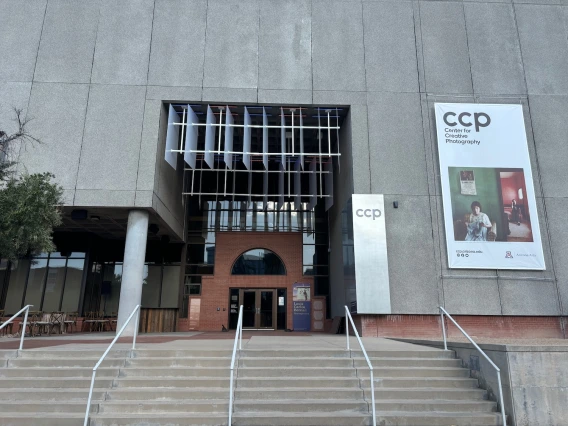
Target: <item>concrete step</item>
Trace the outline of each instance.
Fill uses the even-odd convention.
[[[269,412],[260,413],[250,412],[235,413],[232,425],[253,426],[260,425],[265,426],[288,425],[305,426],[334,426],[369,425],[373,423],[370,416],[362,414],[317,413],[291,413]],[[384,425],[395,425],[399,426],[416,425],[426,426],[435,425],[502,425],[498,414],[468,413],[423,413],[377,412],[377,424]]]
[[[281,400],[304,399],[357,399],[364,400],[364,390],[357,388],[307,388],[292,387],[288,388],[277,388],[247,389],[239,388],[235,389],[235,401],[240,400]]]
[[[0,401],[6,401],[81,401],[86,403],[88,397],[89,387],[83,388],[67,388],[63,389],[39,388],[0,389]],[[107,389],[98,387],[93,389],[93,400],[99,400],[104,399]]]
[[[457,400],[451,401],[434,399],[426,400],[422,399],[418,400],[375,400],[376,411],[394,411],[417,412],[455,412],[453,413],[483,412],[487,413],[496,411],[497,405],[495,401]]]
[[[359,388],[359,379],[355,377],[323,378],[271,377],[269,378],[239,378],[237,382],[237,388],[276,388],[281,387],[285,388],[290,387],[317,388],[327,387],[334,388]]]
[[[23,350],[18,355],[18,359],[57,359],[62,358],[66,359],[73,358],[81,359],[99,357],[97,360],[101,357],[106,349],[88,350],[57,350],[41,349]],[[105,359],[120,358],[124,358],[130,355],[130,350],[120,349],[112,349]]]
[[[5,413],[9,412],[14,413],[77,413],[85,413],[86,408],[87,398],[82,401],[58,401],[54,403],[54,401],[42,401],[30,400],[30,399],[22,401],[0,401],[0,413]],[[98,408],[98,401],[93,401],[91,405],[91,412],[97,412]],[[5,424],[0,421],[0,424]]]
[[[241,358],[254,358],[252,357],[269,358],[281,357],[284,355],[289,358],[295,358],[293,359],[304,358],[350,358],[350,352],[344,349],[331,349],[313,350],[309,349],[301,350],[275,350],[243,349],[239,354]]]
[[[0,378],[14,378],[18,377],[23,378],[27,378],[31,377],[36,378],[47,378],[51,377],[64,378],[84,378],[92,376],[92,368],[80,367],[63,368],[59,367],[46,368],[40,367],[32,367],[28,368],[0,368]],[[97,372],[97,378],[102,377],[117,377],[119,373],[119,368],[104,368],[100,367]]]
[[[446,351],[437,349],[427,350],[429,349],[418,349],[416,350],[378,350],[380,351],[372,350],[368,350],[367,354],[369,358],[408,358],[443,359],[456,359],[454,351]],[[353,350],[350,357],[356,359],[360,359],[364,360],[364,356],[361,351]],[[420,346],[416,347],[420,348]]]
[[[329,399],[325,400],[319,399],[291,399],[282,401],[272,400],[243,400],[235,401],[234,407],[235,413],[245,412],[249,413],[258,412],[273,412],[277,411],[283,413],[293,412],[297,413],[314,412],[349,412],[368,413],[369,405],[364,401],[337,399]]]
[[[169,367],[128,367],[120,369],[120,377],[145,377],[150,379],[155,378],[184,378],[207,377],[230,377],[230,370],[227,364],[226,366],[222,367]]]
[[[141,367],[224,367],[228,368],[230,364],[231,360],[230,358],[218,357],[207,358],[203,357],[184,357],[176,358],[172,357],[160,358],[127,358],[125,364],[126,366]]]
[[[93,368],[99,360],[99,358],[56,358],[52,359],[46,358],[18,358],[8,360],[7,367],[20,368],[47,367],[47,368],[66,367],[88,367]],[[125,365],[125,358],[107,358],[102,362],[101,367],[121,367]]]
[[[207,350],[197,349],[186,350],[166,349],[137,349],[132,352],[132,358],[207,358],[211,357],[218,358],[227,358],[230,360],[232,356],[232,349]]]
[[[346,367],[353,368],[353,360],[349,358],[328,358],[322,357],[300,358],[295,358],[283,357],[242,357],[238,359],[239,367],[310,367],[328,367],[333,368]]]
[[[257,350],[245,349],[240,352],[240,357],[250,358],[255,357],[269,358],[282,357],[283,353],[290,358],[319,358],[323,357],[328,358],[357,358],[364,359],[364,355],[361,351],[357,350],[348,351],[343,349],[301,350]],[[415,358],[440,359],[454,359],[456,354],[452,351],[447,351],[435,349],[430,350],[426,349],[410,350],[387,350],[367,351],[367,355],[371,358],[406,358],[410,357]]]
[[[4,360],[17,357],[18,353],[18,351],[16,350],[0,350],[0,360]]]
[[[107,414],[99,414],[90,416],[90,421],[89,426],[128,426],[132,425],[155,426],[203,426],[208,425],[223,426],[227,425],[228,417],[228,413],[220,414],[208,413],[210,414],[190,413],[158,413],[136,414],[117,414],[109,413]]]
[[[26,377],[22,378],[0,378],[0,389],[14,389],[31,388],[35,389],[40,388],[82,388],[89,389],[91,380],[90,378],[78,378],[74,377],[60,378],[41,378]],[[109,387],[113,384],[113,379],[104,377],[96,378],[96,386],[100,388]]]
[[[314,367],[282,367],[278,368],[268,367],[261,367],[257,368],[251,367],[242,367],[238,369],[237,374],[239,378],[268,377],[312,377],[316,378],[321,377],[356,377],[356,371],[353,367],[349,368],[326,367],[322,368]]]
[[[468,378],[450,377],[388,377],[384,378],[380,377],[374,377],[375,388],[381,387],[396,388],[435,388],[439,387],[450,388],[478,388],[479,384],[477,379]],[[361,387],[365,389],[370,387],[370,379],[361,378]]]
[[[149,400],[142,404],[136,401],[105,401],[99,404],[98,414],[104,414],[114,413],[121,414],[138,414],[177,413],[212,413],[227,414],[229,402],[228,397],[228,392],[226,392],[226,399],[217,399],[183,400],[159,401]]]
[[[230,380],[229,377],[224,378],[216,377],[195,377],[175,378],[169,377],[165,378],[127,377],[125,378],[120,378],[115,380],[114,385],[118,388],[131,388],[135,387],[146,388],[157,388],[161,387],[165,388],[190,387],[210,387],[217,388],[219,387],[228,389]]]
[[[427,412],[376,412],[376,422],[382,426],[391,425],[401,426],[402,425],[414,425],[427,426],[452,425],[459,426],[463,425],[490,426],[502,425],[501,415],[496,413],[439,413],[435,412],[431,413]]]
[[[419,388],[397,388],[375,387],[375,396],[376,400],[394,399],[397,400],[428,400],[432,399],[443,400],[484,400],[488,394],[485,390],[473,388]],[[365,389],[364,392],[366,401],[371,401],[371,393],[370,389]]]
[[[233,417],[233,425],[238,426],[273,426],[288,425],[305,426],[367,426],[373,423],[370,415],[362,413],[308,413],[304,412],[298,413],[266,412],[261,413],[253,412],[244,412],[240,413],[235,413]]]
[[[460,368],[450,368],[444,367],[440,368],[434,367],[379,367],[381,368],[375,367],[373,369],[374,377],[376,378],[397,377],[395,378],[408,377],[420,378],[427,377],[461,377],[470,378],[470,372],[468,369]],[[357,376],[363,378],[369,378],[370,374],[370,369],[363,367],[357,369]]]
[[[462,367],[462,363],[461,359],[445,358],[388,358],[374,357],[369,359],[374,367],[407,367],[411,366],[432,367],[453,367],[455,368]],[[357,358],[353,360],[354,367],[367,367],[367,361],[363,358]]]
[[[115,388],[109,391],[106,399],[109,401],[139,401],[143,402],[150,401],[191,400],[224,399],[229,397],[229,391],[228,387],[211,388],[193,387],[183,388],[165,388],[161,387],[149,388]]]
[[[0,413],[0,425],[5,426],[34,426],[38,425],[45,426],[75,426],[82,425],[85,413],[84,412],[85,406],[82,413],[37,413],[39,414],[4,412]]]

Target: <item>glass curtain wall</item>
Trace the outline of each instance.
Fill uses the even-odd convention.
[[[4,308],[7,314],[13,314],[27,304],[33,305],[33,310],[48,312],[60,311],[73,312],[78,311],[85,261],[85,252],[75,252],[65,256],[59,252],[49,253],[44,253],[30,259],[21,259],[15,262],[11,262],[9,279],[4,279],[8,286],[0,295],[4,294]]]
[[[107,316],[116,316],[118,311],[120,295],[122,274],[122,262],[93,262],[87,281],[85,300],[83,308],[83,312],[102,311]],[[179,273],[180,269],[179,264],[158,264],[149,262],[144,264],[142,299],[141,304],[143,308],[178,308]]]

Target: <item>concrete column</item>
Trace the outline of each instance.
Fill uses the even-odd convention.
[[[136,306],[141,303],[142,290],[143,286],[143,277],[149,218],[149,213],[144,210],[130,210],[128,218],[127,233],[126,237],[121,288],[117,326],[116,330],[119,331],[126,321]],[[122,336],[132,336],[134,332],[135,322],[135,316],[125,330]]]

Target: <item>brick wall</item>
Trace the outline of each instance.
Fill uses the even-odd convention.
[[[457,315],[453,317],[464,330],[472,337],[499,338],[564,338],[562,323],[563,318],[559,317],[513,316],[477,316]],[[372,337],[442,338],[440,315],[358,315],[363,336]],[[446,317],[445,321],[448,337],[464,336]]]
[[[216,232],[215,262],[214,276],[203,276],[200,308],[199,331],[221,331],[222,325],[228,328],[229,308],[229,288],[287,288],[287,323],[286,328],[293,329],[292,316],[292,287],[295,282],[311,283],[313,295],[313,278],[302,276],[302,233],[226,232]],[[231,269],[234,262],[241,253],[254,248],[265,248],[277,254],[285,264],[287,274],[283,276],[241,276],[231,275]],[[179,322],[179,331],[185,331],[182,327],[185,323]]]

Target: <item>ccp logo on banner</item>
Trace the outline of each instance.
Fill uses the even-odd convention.
[[[481,127],[487,127],[491,124],[491,119],[489,115],[485,113],[481,112],[473,114],[474,119],[474,123],[470,122],[471,113],[467,112],[463,112],[458,115],[455,112],[446,112],[443,116],[443,120],[448,126],[453,127],[457,125],[458,123],[465,127],[470,127],[474,124],[477,133]],[[455,120],[456,114],[457,116],[457,122],[453,120]],[[480,120],[483,119],[483,122]]]
[[[371,218],[374,220],[381,217],[382,213],[380,209],[357,209],[355,214],[359,217],[364,217]]]

